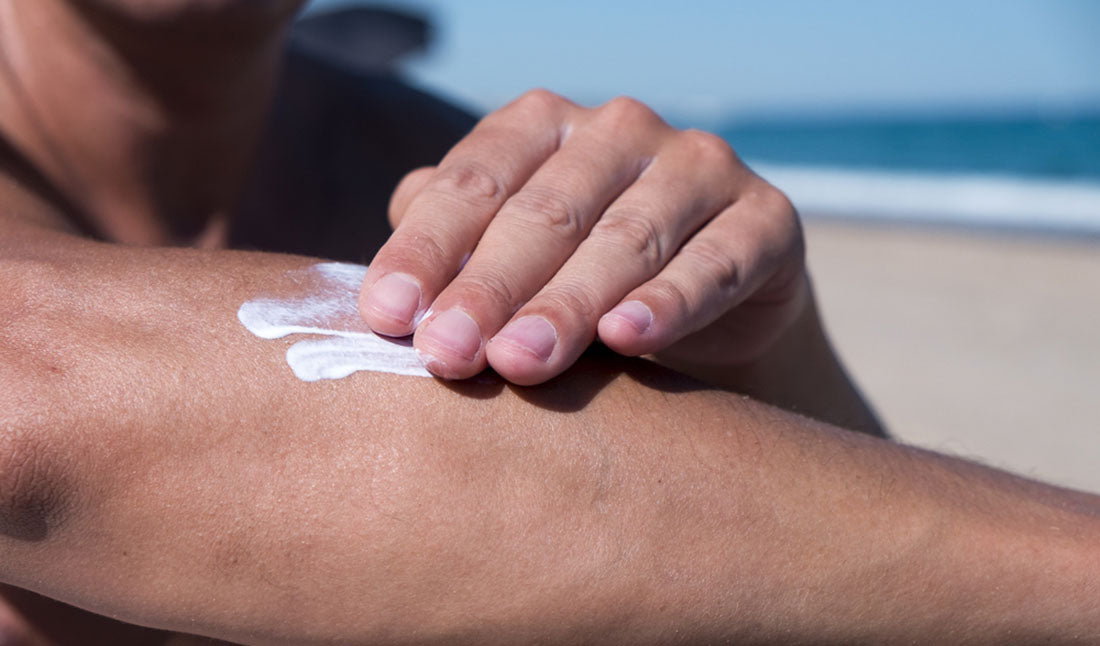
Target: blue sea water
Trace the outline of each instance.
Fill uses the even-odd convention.
[[[756,171],[785,190],[804,213],[864,218],[932,221],[942,223],[1094,234],[1100,233],[1100,113],[1085,115],[1053,117],[975,117],[784,119],[734,121],[716,129]]]
[[[982,173],[1056,179],[1100,180],[1100,114],[1073,118],[999,117],[890,120],[882,119],[730,123],[718,131],[744,156],[772,163],[818,166],[839,166],[856,169],[931,172]]]

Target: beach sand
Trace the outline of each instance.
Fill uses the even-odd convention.
[[[971,459],[1048,482],[1100,493],[1100,240],[1073,240],[988,232],[895,227],[810,217],[806,218],[809,264],[830,336],[856,380],[892,433],[904,442]]]

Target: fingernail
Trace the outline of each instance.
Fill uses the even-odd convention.
[[[420,333],[418,339],[425,352],[434,356],[441,354],[453,356],[468,361],[474,360],[481,346],[481,337],[478,325],[470,316],[461,310],[448,309],[435,316]]]
[[[553,326],[544,318],[540,316],[524,316],[511,323],[495,336],[493,340],[501,340],[506,341],[528,352],[541,361],[546,362],[552,353],[557,341],[557,334]]]
[[[644,333],[651,325],[653,321],[653,313],[645,304],[639,301],[633,300],[621,304],[609,312],[607,316],[615,315],[631,324],[639,334]]]
[[[410,276],[400,273],[392,273],[384,276],[375,283],[370,289],[367,301],[369,309],[402,325],[409,325],[413,320],[414,316],[419,308],[422,294],[419,284]]]
[[[430,317],[433,311],[430,305],[427,309],[421,312],[416,315],[413,321],[413,326],[414,330],[419,327],[420,323]]]

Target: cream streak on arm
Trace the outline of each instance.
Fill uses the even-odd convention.
[[[238,319],[252,334],[265,339],[275,339],[295,334],[318,335],[322,337],[297,341],[287,351],[287,362],[298,379],[310,382],[325,379],[339,379],[360,371],[384,372],[402,375],[432,377],[415,353],[410,338],[397,339],[378,336],[371,331],[358,314],[358,292],[367,268],[361,265],[341,263],[320,263],[305,269],[290,271],[284,275],[290,287],[286,294],[253,299],[242,304],[237,313]]]

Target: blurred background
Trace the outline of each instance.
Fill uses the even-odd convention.
[[[385,5],[424,17],[430,25],[430,47],[402,64],[403,73],[416,84],[479,113],[489,112],[532,87],[545,87],[593,106],[622,93],[644,100],[675,125],[705,128],[725,136],[754,169],[788,193],[806,220],[810,264],[831,336],[857,380],[890,428],[900,439],[1069,486],[1100,492],[1100,3],[1089,0],[927,0],[916,2],[774,0],[749,3],[729,0],[519,3],[500,0],[426,0]],[[314,15],[359,2],[315,0],[307,10]]]

